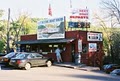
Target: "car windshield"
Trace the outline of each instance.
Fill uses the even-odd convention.
[[[29,54],[20,53],[22,54],[19,54],[14,58],[19,59],[23,59]]]
[[[15,52],[10,52],[12,53],[9,53],[3,57],[5,57],[10,58],[14,56],[15,54]]]

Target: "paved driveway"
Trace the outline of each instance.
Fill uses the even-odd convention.
[[[120,77],[118,76],[113,76],[103,73],[105,72],[97,71],[86,71],[74,69],[62,67],[54,66],[50,67],[35,67],[29,70],[14,69],[12,68],[2,68],[2,70],[0,70],[0,81],[120,81]]]

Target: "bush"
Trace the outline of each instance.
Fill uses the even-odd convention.
[[[4,48],[4,44],[5,45],[3,41],[0,41],[0,52],[3,52]]]

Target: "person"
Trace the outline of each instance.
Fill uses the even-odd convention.
[[[39,54],[42,54],[42,49],[40,49],[39,52]]]
[[[62,62],[61,53],[60,55],[61,51],[59,48],[59,47],[55,50],[57,61],[58,63]]]

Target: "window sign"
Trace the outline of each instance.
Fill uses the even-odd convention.
[[[102,33],[94,33],[88,32],[87,35],[87,41],[102,41]]]
[[[82,52],[82,40],[79,39],[78,42],[78,52]]]
[[[95,43],[89,43],[89,52],[96,52],[97,50],[97,44]]]

